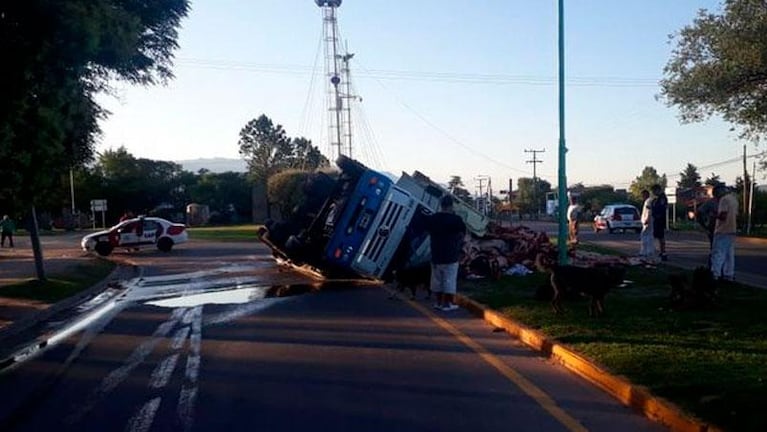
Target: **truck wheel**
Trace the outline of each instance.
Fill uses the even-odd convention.
[[[366,170],[365,166],[358,162],[344,155],[339,155],[336,161],[336,165],[343,171],[351,176],[356,177],[362,174]]]
[[[172,240],[173,239],[171,239],[167,237],[163,237],[158,241],[157,246],[158,249],[163,252],[170,252],[174,244]]]
[[[101,241],[97,243],[95,247],[95,251],[101,256],[107,256],[112,252],[113,248],[113,247],[110,243]]]

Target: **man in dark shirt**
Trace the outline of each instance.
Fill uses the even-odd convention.
[[[446,194],[440,201],[440,211],[431,216],[428,222],[427,230],[430,236],[431,261],[432,265],[431,280],[431,290],[436,294],[437,302],[433,307],[445,311],[450,311],[459,308],[453,302],[457,287],[457,278],[460,256],[466,231],[466,227],[462,219],[453,212],[453,198]]]
[[[665,235],[667,223],[667,216],[668,200],[660,185],[654,184],[651,189],[654,198],[652,203],[651,210],[653,221],[653,237],[657,239],[659,244],[661,261],[667,261]]]

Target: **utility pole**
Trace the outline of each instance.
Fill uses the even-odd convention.
[[[483,182],[488,179],[488,183],[489,181],[489,177],[485,175],[479,175],[474,179],[479,182],[478,189],[479,189],[478,198],[476,201],[477,210],[481,211],[483,215],[486,215],[487,204],[486,203],[486,198],[484,194]],[[488,184],[489,189],[489,183]]]
[[[567,245],[567,229],[565,209],[567,205],[566,151],[567,152],[565,136],[565,89],[564,20],[564,0],[558,0],[558,60],[559,72],[558,76],[559,102],[559,139],[558,154],[559,158],[558,181],[558,201],[559,205],[558,218],[558,259],[559,264],[564,265],[568,264]]]
[[[525,149],[524,152],[533,154],[532,160],[527,160],[526,163],[533,163],[533,200],[535,207],[536,220],[538,218],[539,208],[537,198],[537,168],[537,164],[543,161],[537,158],[537,154],[545,152],[545,149],[537,150]]]
[[[743,148],[743,201],[742,212],[744,216],[748,213],[746,208],[748,201],[749,183],[749,179],[747,169],[747,161],[746,146],[744,143]]]

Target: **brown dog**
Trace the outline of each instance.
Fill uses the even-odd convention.
[[[625,275],[626,267],[601,265],[594,267],[581,267],[570,265],[560,265],[540,254],[536,258],[536,267],[541,271],[550,272],[550,285],[553,292],[551,304],[556,314],[563,313],[562,299],[569,296],[578,295],[590,297],[589,312],[590,316],[598,317],[604,313],[604,301],[608,291],[621,283]]]

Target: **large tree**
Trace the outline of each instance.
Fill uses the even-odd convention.
[[[667,185],[667,179],[665,174],[661,175],[658,174],[656,169],[647,165],[643,170],[640,176],[636,177],[632,182],[629,189],[631,197],[635,202],[641,202],[641,194],[642,190],[650,190],[654,184],[660,185],[661,189],[665,189]]]
[[[672,36],[676,43],[672,56],[664,69],[665,77],[661,82],[661,95],[669,105],[678,106],[682,122],[696,122],[704,120],[715,114],[721,115],[725,120],[738,126],[743,138],[758,141],[764,138],[767,131],[767,52],[767,3],[763,0],[724,0],[722,12],[717,14],[704,9],[700,10],[693,23]]]
[[[138,84],[152,84],[170,79],[172,54],[177,45],[177,29],[189,6],[187,0],[165,0],[153,2],[138,2],[127,0],[27,0],[0,2],[0,49],[5,63],[0,72],[0,157],[9,169],[0,170],[0,199],[11,203],[16,210],[30,206],[34,222],[34,207],[38,198],[45,195],[69,169],[83,164],[92,159],[95,137],[99,133],[98,120],[106,114],[95,100],[96,94],[107,89],[109,80],[119,79]],[[32,223],[32,243],[36,259],[38,279],[45,279],[36,223]]]
[[[690,163],[688,163],[684,170],[679,174],[680,178],[677,182],[677,188],[695,188],[701,186],[701,177],[696,166]]]
[[[275,174],[290,168],[310,170],[329,165],[328,161],[315,146],[312,146],[311,141],[305,138],[289,138],[281,125],[277,124],[263,114],[256,119],[250,121],[240,130],[239,147],[239,152],[248,165],[256,190],[260,191],[260,197],[266,205],[266,216],[271,218],[267,187],[267,180]]]

